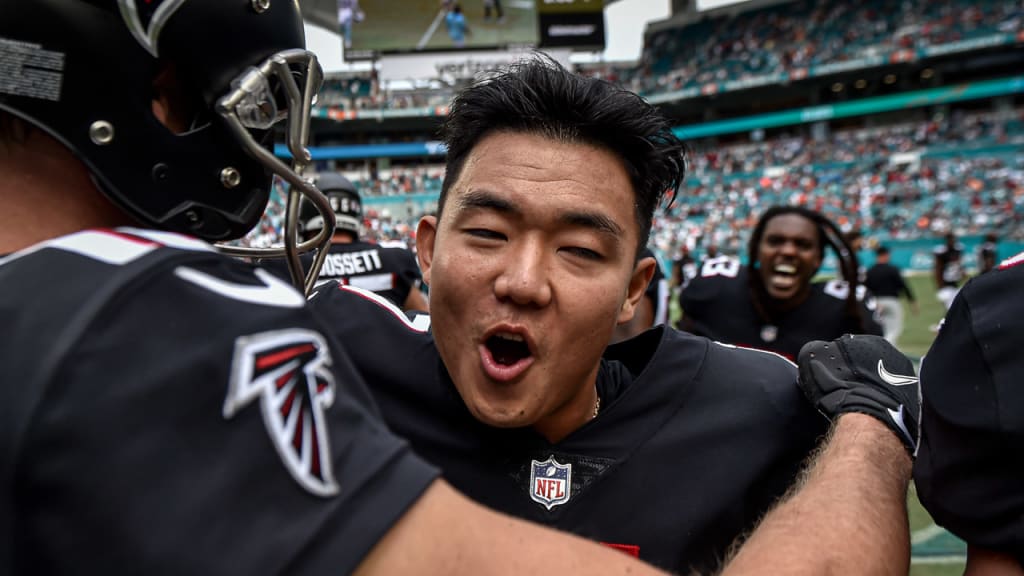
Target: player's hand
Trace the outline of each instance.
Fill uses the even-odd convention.
[[[920,437],[921,397],[920,385],[911,361],[882,337],[871,335],[848,335],[830,342],[812,341],[803,346],[798,357],[799,385],[816,408],[833,420],[842,413],[857,412],[871,415],[885,424],[897,434],[913,457],[916,453]]]

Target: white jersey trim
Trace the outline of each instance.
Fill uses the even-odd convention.
[[[797,364],[788,358],[775,352],[751,347],[743,347],[712,340],[713,343],[723,347],[738,350],[750,351],[773,356],[782,360],[796,368]]]

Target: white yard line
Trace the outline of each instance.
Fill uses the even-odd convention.
[[[964,564],[966,561],[966,556],[960,555],[951,555],[947,556],[937,556],[911,557],[911,564],[916,565],[949,565]]]
[[[943,528],[934,523],[911,534],[911,544],[916,545],[931,539],[946,531]]]
[[[445,16],[445,12],[442,8],[419,41],[416,48],[418,50],[424,49],[427,43],[428,43]]]

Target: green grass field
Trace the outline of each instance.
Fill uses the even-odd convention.
[[[963,574],[965,547],[963,542],[936,526],[917,498],[915,489],[912,485],[908,497],[908,511],[913,544],[913,556],[910,576],[950,576]],[[930,275],[926,274],[906,278],[918,301],[919,313],[913,314],[904,300],[905,316],[905,329],[898,342],[899,349],[917,362],[926,353],[936,335],[932,328],[944,317],[945,309],[935,296],[935,289]],[[672,301],[670,314],[673,324],[680,314],[679,303]]]
[[[433,50],[454,48],[442,18],[435,24],[441,9],[441,0],[375,0],[361,3],[366,19],[353,25],[353,48],[381,51],[412,51],[421,45],[423,49]],[[499,24],[493,17],[490,21],[484,21],[484,0],[459,0],[469,28],[465,48],[490,47],[511,44],[537,44],[536,11],[532,0],[502,0],[505,20]]]

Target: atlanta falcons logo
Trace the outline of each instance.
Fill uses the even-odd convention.
[[[132,34],[141,45],[154,56],[158,56],[157,47],[160,34],[164,27],[176,11],[184,4],[186,0],[117,0],[123,18]]]
[[[333,403],[335,386],[331,372],[326,368],[331,362],[325,342],[320,334],[308,330],[292,329],[263,333],[237,338],[230,383],[223,410],[224,418],[229,419],[258,397],[268,433],[287,469],[298,483],[309,492],[324,497],[337,495],[339,488],[334,478],[324,410]]]

